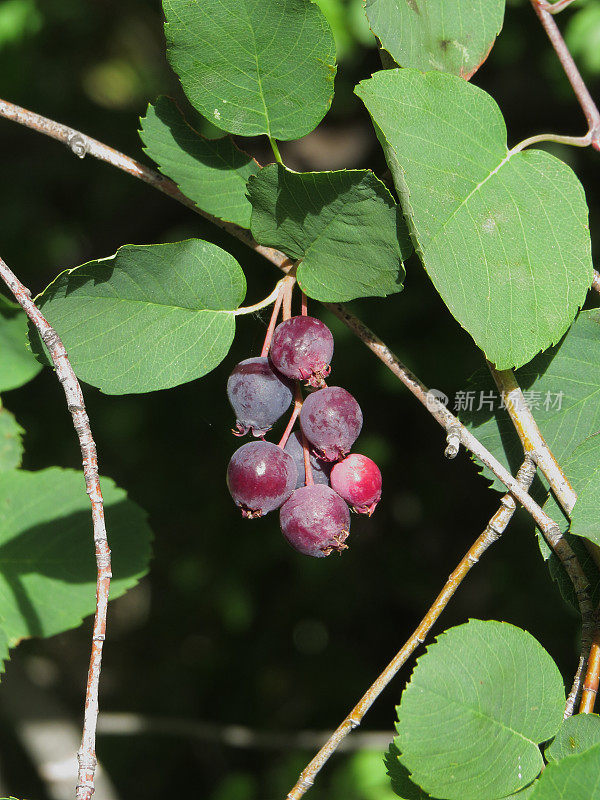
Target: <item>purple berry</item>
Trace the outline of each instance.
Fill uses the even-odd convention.
[[[320,458],[326,461],[336,461],[342,458],[348,453],[359,434],[362,427],[363,416],[360,407],[352,395],[341,387],[328,387],[312,393],[304,401],[300,414],[300,423],[302,430]]]
[[[382,485],[381,472],[373,460],[361,454],[351,454],[333,466],[331,473],[331,486],[356,512],[371,515],[381,497]]]
[[[317,388],[324,386],[325,378],[330,374],[330,363],[334,348],[333,337],[328,327],[318,319],[306,316],[296,316],[282,322],[275,329],[271,343],[269,354],[274,367],[287,377],[306,381],[308,385]]]
[[[245,359],[236,365],[227,382],[227,392],[230,403],[236,415],[236,435],[245,435],[250,429],[255,437],[262,437],[285,412],[291,404],[293,394],[291,383],[275,371],[265,356]]]
[[[243,516],[249,518],[259,517],[281,506],[291,494],[297,482],[297,471],[293,459],[274,443],[258,441],[245,444],[234,453],[229,463],[227,471],[227,485],[234,501],[241,508]]]
[[[284,449],[294,460],[298,473],[298,478],[296,488],[304,486],[306,481],[305,476],[305,471],[304,454],[302,442],[302,437],[300,431],[294,431],[290,436],[286,444]],[[329,481],[330,465],[319,459],[311,452],[310,459],[314,483],[318,484],[329,485]]]
[[[296,489],[282,507],[280,513],[280,521],[282,532],[290,545],[303,554],[318,558],[327,556],[334,550],[338,552],[347,548],[345,541],[349,533],[350,525],[350,516],[347,504],[329,487],[315,484]]]

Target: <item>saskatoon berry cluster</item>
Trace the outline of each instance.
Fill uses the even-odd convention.
[[[227,382],[228,397],[236,416],[235,434],[241,436],[249,432],[259,440],[245,444],[232,455],[227,472],[227,484],[234,501],[246,518],[260,517],[280,507],[281,530],[289,544],[303,554],[319,558],[345,549],[350,527],[349,505],[355,512],[371,515],[381,496],[381,474],[376,464],[364,455],[348,453],[362,429],[363,416],[358,403],[348,391],[340,387],[326,385],[334,348],[333,337],[328,327],[318,319],[304,315],[283,320],[275,329],[266,355],[241,361],[233,370]],[[264,435],[288,409],[296,391],[295,411],[279,445],[264,440]],[[298,383],[293,381],[303,381],[311,391],[303,402]],[[299,411],[300,430],[289,432]]]

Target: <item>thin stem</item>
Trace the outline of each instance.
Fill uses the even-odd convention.
[[[283,299],[286,289],[286,283],[294,279],[287,276],[280,281],[279,281],[276,287],[277,294],[263,345],[261,352],[261,357],[266,357],[269,351],[274,330],[276,326]]]
[[[295,422],[300,412],[303,401],[302,395],[298,381],[295,384],[295,398],[293,411],[289,421],[278,445],[280,448],[284,449],[293,428]]]
[[[303,454],[305,470],[305,485],[310,486],[314,485],[314,480],[311,462],[310,461],[310,452],[308,442],[304,433],[301,428],[301,434],[303,450]]]
[[[292,305],[293,283],[289,283],[285,288],[283,299],[283,317],[284,321],[290,319],[292,315]]]
[[[522,141],[512,148],[510,152],[512,154],[519,152],[532,145],[543,142],[552,142],[579,147],[586,147],[592,144],[592,134],[589,130],[586,135],[580,137],[563,135],[549,133],[535,135]]]
[[[590,137],[590,143],[596,150],[600,151],[600,113],[585,84],[557,25],[545,0],[531,0],[534,9],[552,44],[581,107],[588,123],[588,133]],[[557,2],[552,9],[555,13],[560,9]],[[562,7],[567,6],[563,1]]]
[[[549,13],[554,15],[559,13],[568,7],[575,0],[556,0],[556,2],[548,2],[548,0],[538,0],[541,8]]]
[[[76,795],[78,800],[90,800],[94,790],[96,726],[98,715],[98,691],[101,669],[103,645],[105,638],[108,600],[111,576],[111,556],[106,532],[102,494],[99,479],[96,445],[93,438],[81,388],[70,363],[63,343],[32,300],[30,292],[18,279],[0,257],[0,276],[38,331],[48,351],[63,389],[81,449],[83,470],[86,490],[90,500],[97,569],[96,606],[93,628],[91,653],[87,679],[82,740],[77,756],[79,765]]]
[[[307,308],[307,297],[305,293],[301,291],[301,315],[306,317],[308,313]]]
[[[270,136],[268,136],[269,141],[275,158],[277,163],[283,166],[284,165],[277,143],[275,139]]]
[[[245,315],[257,312],[270,305],[279,298],[283,285],[288,280],[287,276],[278,281],[272,292],[267,297],[255,304],[250,306],[240,307],[232,312],[234,316],[241,315]]]
[[[298,782],[287,796],[287,800],[298,800],[312,785],[317,774],[345,737],[360,724],[364,716],[378,696],[393,678],[419,645],[423,644],[427,635],[468,573],[489,547],[501,537],[516,509],[516,503],[509,493],[502,498],[500,507],[491,519],[486,527],[449,577],[442,590],[412,635],[363,696],[300,775]],[[528,491],[535,474],[535,464],[527,457],[516,475],[516,479],[524,491]]]
[[[579,710],[580,713],[591,713],[593,712],[600,679],[600,627],[596,624],[587,665],[587,669],[583,685],[581,700]]]

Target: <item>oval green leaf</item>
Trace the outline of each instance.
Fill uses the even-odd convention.
[[[538,353],[558,341],[572,321],[585,298],[593,274],[587,208],[583,188],[569,166],[541,150],[507,151],[505,124],[498,106],[489,95],[466,81],[446,73],[402,69],[383,71],[360,83],[356,91],[366,105],[376,125],[417,249],[429,276],[452,314],[499,369],[522,366]]]
[[[576,755],[583,752],[600,743],[600,717],[596,714],[577,714],[564,720],[551,743],[545,749],[544,753],[547,760],[551,762],[557,762],[568,756]]]
[[[331,105],[335,72],[335,46],[331,29],[319,7],[310,0],[188,0],[163,0],[168,58],[192,105],[220,128],[231,133],[249,136],[264,134],[282,140],[299,138],[314,130]]]
[[[14,647],[22,639],[34,636],[51,636],[79,625],[83,618],[95,611],[96,568],[90,506],[81,471],[51,468],[36,472],[14,470],[0,473],[0,592],[2,596],[2,617],[0,627],[7,636],[10,647]],[[101,479],[113,563],[112,567],[111,598],[118,597],[135,585],[148,569],[151,535],[144,511],[126,497],[126,493],[107,478]]]
[[[450,629],[441,635],[419,660],[398,708],[398,744],[402,762],[410,771],[412,780],[433,796],[456,800],[494,800],[518,791],[534,780],[544,764],[537,744],[553,736],[561,723],[565,699],[562,678],[552,658],[530,634],[509,624],[490,621],[471,620],[466,624]]]
[[[206,139],[189,126],[175,104],[170,98],[160,96],[154,105],[149,105],[146,116],[140,119],[141,128],[140,136],[145,146],[144,151],[158,166],[161,172],[175,182],[184,194],[202,210],[222,220],[235,223],[245,228],[250,228],[251,206],[246,196],[247,179],[260,168],[255,160],[237,148],[230,137],[215,139]]]
[[[468,80],[486,59],[503,25],[505,0],[366,0],[366,13],[373,31],[385,49],[399,66],[414,68],[424,71],[435,70],[452,73]]]
[[[582,753],[548,765],[536,785],[536,789],[531,796],[531,800],[600,800],[600,744]]]
[[[36,376],[41,369],[41,365],[36,361],[32,353],[27,347],[27,317],[17,304],[12,303],[0,295],[0,392],[6,391],[20,387]]]
[[[60,274],[36,300],[66,346],[73,367],[79,378],[109,394],[139,393],[168,388],[199,378],[217,366],[227,354],[235,333],[235,310],[244,298],[246,287],[244,275],[237,261],[213,243],[192,239],[171,244],[122,246],[111,258],[88,263]],[[41,353],[41,346],[34,331],[29,331],[33,346]]]
[[[405,272],[402,261],[412,250],[402,214],[385,185],[369,170],[297,173],[275,164],[267,166],[248,181],[248,192],[252,208],[251,231],[257,242],[283,250],[291,258],[300,260],[297,275],[298,282],[305,293],[312,298],[327,302],[340,302],[367,296],[384,296],[401,290]]]

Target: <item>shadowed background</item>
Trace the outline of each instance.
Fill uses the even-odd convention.
[[[206,729],[204,739],[193,738],[184,724],[156,732],[99,735],[98,754],[119,798],[154,798],[191,789],[204,800],[275,800],[284,797],[312,752],[292,747],[283,734],[335,727],[418,623],[447,576],[497,508],[499,495],[490,492],[464,452],[452,463],[443,458],[444,437],[440,428],[383,366],[329,314],[313,302],[309,309],[332,327],[336,342],[332,381],[354,393],[362,407],[366,422],[356,448],[378,460],[384,479],[384,497],[373,519],[354,518],[350,549],[340,558],[313,561],[290,550],[279,532],[276,513],[251,524],[239,518],[223,483],[227,461],[238,443],[230,434],[233,418],[225,396],[225,381],[235,362],[260,352],[269,313],[238,318],[238,336],[227,359],[211,375],[177,389],[148,395],[112,397],[83,386],[104,474],[111,476],[148,514],[155,536],[152,572],[137,588],[111,605],[100,700],[102,709],[282,733],[282,748],[270,750],[259,737],[243,749],[220,741],[219,728]],[[159,93],[177,95],[177,83],[165,62],[160,3],[153,0],[4,0],[0,5],[0,97],[75,127],[143,161],[136,120]],[[112,254],[120,245],[174,241],[193,236],[214,240],[238,258],[248,278],[248,304],[266,295],[280,275],[267,263],[187,210],[141,183],[89,157],[81,161],[57,143],[0,119],[2,205],[0,254],[35,294],[63,269]],[[467,579],[435,630],[475,617],[505,620],[526,628],[550,651],[569,683],[576,665],[578,619],[559,598],[541,561],[529,521],[521,515]],[[39,715],[62,713],[79,725],[92,624],[88,618],[81,629],[46,640],[25,641],[14,653],[0,691],[0,772],[3,792],[46,800],[60,796],[49,777],[39,776],[15,720],[36,691]],[[504,32],[474,81],[493,95],[506,117],[510,145],[541,131],[583,135],[586,124],[535,15],[525,1],[508,3]],[[404,292],[389,298],[352,303],[353,308],[428,385],[453,397],[482,362],[480,353],[445,309],[416,259],[409,261]],[[371,166],[381,176],[386,168],[365,109],[352,92],[355,84],[379,68],[379,57],[363,18],[360,0],[320,0],[335,30],[340,62],[333,109],[313,135],[281,147],[285,162],[297,170]],[[45,370],[30,384],[2,397],[26,431],[25,468],[80,467],[80,457],[62,394],[51,371]],[[380,750],[335,757],[309,795],[316,800],[392,800]],[[600,96],[600,12],[583,2],[558,18],[595,97]],[[586,188],[595,245],[600,227],[599,153],[555,147],[551,150],[574,168]],[[408,664],[367,716],[363,729],[393,732],[394,707],[412,667]],[[269,160],[263,141],[250,142],[258,160]]]

